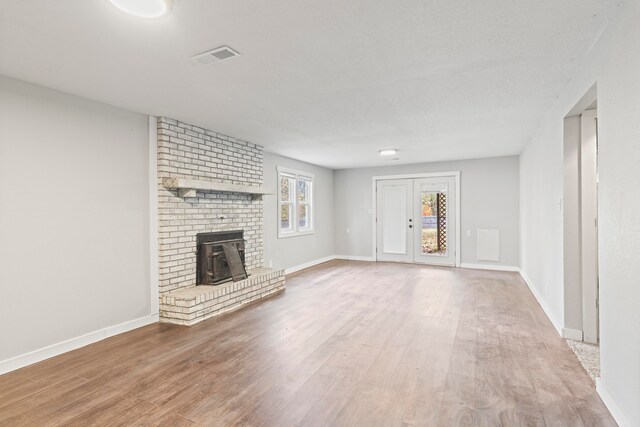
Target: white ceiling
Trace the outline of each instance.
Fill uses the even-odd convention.
[[[146,20],[125,15],[105,0],[3,0],[0,4],[0,73],[138,112],[173,117],[265,146],[269,151],[329,167],[342,168],[388,164],[393,161],[379,158],[377,150],[387,147],[399,148],[399,164],[518,154],[554,100],[577,67],[620,0],[463,1],[459,0],[178,0],[171,15],[162,19]],[[193,65],[190,56],[227,44],[243,56],[215,64]]]

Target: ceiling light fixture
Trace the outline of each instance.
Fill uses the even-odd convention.
[[[147,18],[158,18],[166,15],[171,11],[173,4],[173,0],[109,0],[113,5],[119,9],[127,13],[138,17]]]
[[[398,152],[397,151],[396,149],[382,149],[378,151],[381,156],[389,156],[394,155]]]

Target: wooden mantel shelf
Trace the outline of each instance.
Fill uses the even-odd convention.
[[[196,197],[196,191],[199,190],[219,192],[239,193],[250,194],[254,196],[274,194],[271,188],[260,186],[255,186],[231,184],[182,178],[170,177],[163,179],[163,187],[170,189],[178,189],[178,193],[180,197]]]

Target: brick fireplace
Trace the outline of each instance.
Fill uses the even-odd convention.
[[[158,214],[160,315],[161,321],[190,325],[284,289],[284,271],[263,268],[263,192],[263,147],[161,116],[158,120]],[[196,286],[197,257],[197,234],[227,231],[242,230],[244,242],[243,253],[247,271],[250,275],[247,279],[235,282],[231,281],[215,286],[206,285]]]

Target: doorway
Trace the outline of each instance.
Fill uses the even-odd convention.
[[[564,320],[563,337],[593,344],[599,343],[598,218],[598,129],[596,87],[595,84],[564,120],[564,186],[563,205],[564,279]]]
[[[459,266],[459,172],[452,173],[386,177],[374,177],[374,193],[376,213],[374,221],[374,252],[375,260],[449,266]]]

